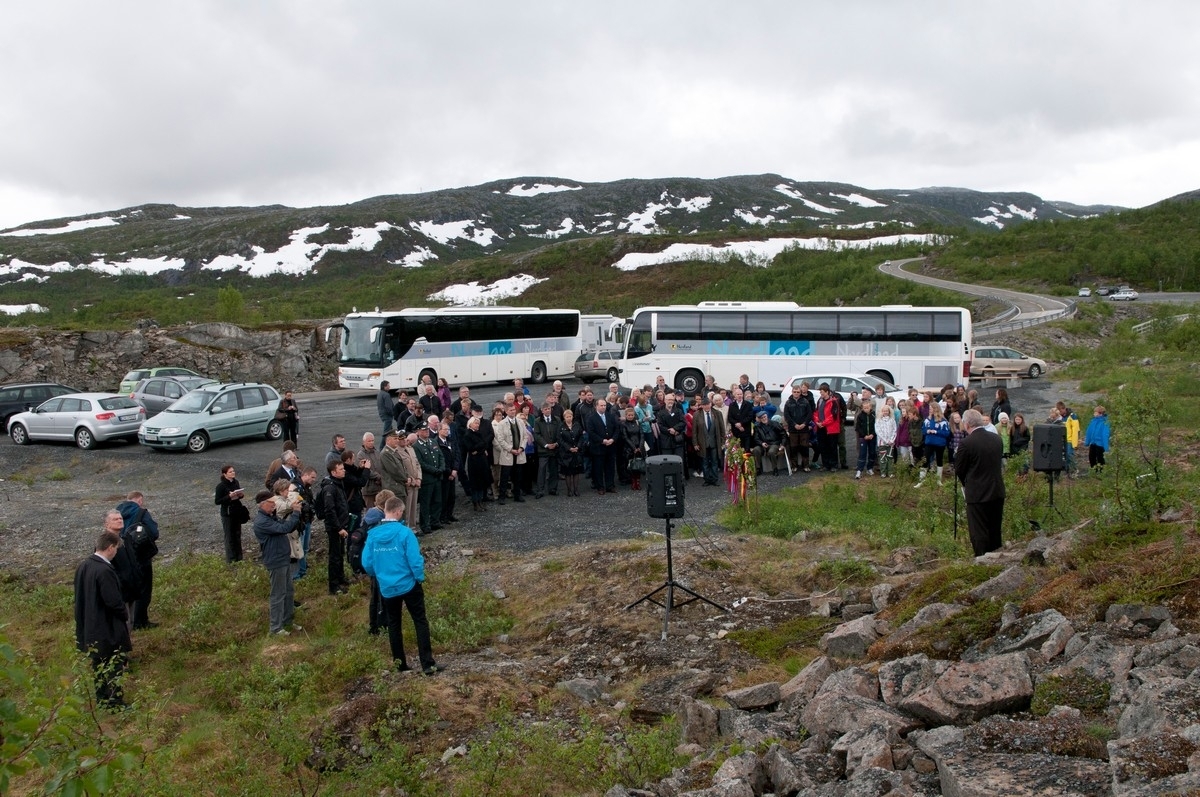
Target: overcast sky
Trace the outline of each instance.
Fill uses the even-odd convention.
[[[527,175],[601,182],[631,177],[707,177],[774,172],[796,180],[836,180],[869,188],[912,188],[935,185],[1032,192],[1048,199],[1139,207],[1200,186],[1200,2],[1119,2],[798,2],[460,0],[451,4],[386,1],[77,2],[5,2],[0,10],[0,227],[162,201],[179,205],[339,204],[377,195],[426,191]]]

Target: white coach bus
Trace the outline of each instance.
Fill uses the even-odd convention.
[[[717,386],[728,387],[744,373],[776,392],[795,373],[847,373],[872,375],[899,386],[938,386],[968,381],[971,357],[971,314],[966,308],[894,306],[868,307],[801,307],[793,302],[704,302],[699,304],[639,308],[629,321],[622,360],[618,363],[622,387],[633,388],[655,383],[658,376],[690,396],[703,386],[705,375],[712,375]]]
[[[386,379],[392,388],[412,390],[428,375],[432,383],[443,377],[453,386],[510,380],[519,377],[534,383],[572,374],[574,362],[583,349],[581,314],[576,310],[544,310],[534,307],[451,307],[434,309],[408,308],[397,311],[352,312],[327,331],[327,340],[335,329],[340,329],[339,354],[339,387],[375,389]]]

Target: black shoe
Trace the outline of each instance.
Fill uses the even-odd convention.
[[[453,516],[450,516],[444,520],[444,522],[449,523],[453,523],[458,522],[459,519]]]
[[[368,634],[372,636],[377,636],[381,633],[381,629],[377,626],[373,626],[369,628]]]
[[[549,491],[549,493],[548,494],[552,496],[557,496],[559,492],[555,491]]]
[[[526,500],[522,497],[517,497],[512,500],[517,503],[522,503]]]
[[[158,627],[159,623],[150,621],[146,621],[148,622],[133,625],[134,630],[139,630],[150,629]]]
[[[303,602],[293,600],[293,604],[294,608],[300,608],[303,606]]]
[[[506,499],[502,498],[496,500],[497,504],[502,506],[506,504]]]
[[[414,669],[402,662],[397,665],[396,669],[400,673],[410,672]]]
[[[423,668],[422,672],[426,676],[432,676],[440,672],[444,671],[444,667],[435,663],[428,667]]]
[[[435,524],[430,527],[430,532],[434,532],[439,530],[443,528],[444,527],[440,524]]]

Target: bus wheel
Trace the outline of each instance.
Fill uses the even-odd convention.
[[[704,383],[704,378],[702,373],[697,370],[689,369],[680,372],[676,377],[676,388],[682,390],[686,397],[691,397],[700,391]]]
[[[891,384],[896,384],[890,373],[880,370],[867,371],[867,375],[880,379]]]
[[[417,389],[420,390],[426,376],[428,376],[431,384],[433,384],[436,388],[437,382],[437,375],[435,371],[431,369],[424,369],[419,374],[417,382],[418,382]]]
[[[547,381],[547,370],[545,365],[542,361],[537,361],[532,365],[530,376],[530,382],[534,384],[541,384]]]

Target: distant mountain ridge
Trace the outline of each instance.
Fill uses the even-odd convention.
[[[870,189],[843,183],[797,181],[774,174],[712,178],[631,179],[589,184],[564,178],[528,176],[418,194],[377,196],[346,205],[302,208],[280,206],[192,208],[155,204],[30,224],[0,232],[0,284],[51,279],[55,273],[85,269],[115,276],[137,274],[158,276],[171,283],[188,281],[189,273],[236,271],[252,276],[319,273],[345,262],[361,263],[365,256],[380,266],[413,267],[535,249],[554,242],[601,236],[669,233],[676,235],[774,233],[797,236],[862,237],[883,230],[894,233],[912,229],[1003,228],[1037,219],[1071,219],[1120,211],[1115,205],[1080,206],[1021,192],[980,192],[962,188]]]

